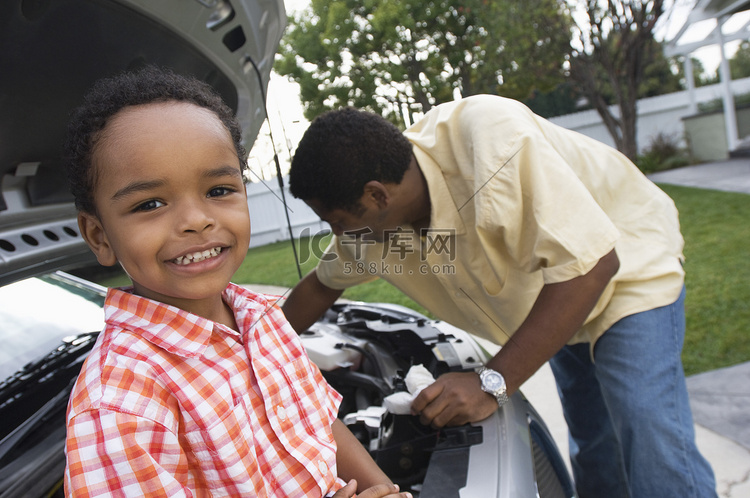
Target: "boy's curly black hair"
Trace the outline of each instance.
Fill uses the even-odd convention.
[[[103,130],[113,116],[126,107],[160,102],[177,101],[191,103],[214,112],[230,132],[242,171],[246,166],[246,152],[241,143],[241,128],[233,112],[209,85],[195,78],[179,75],[169,69],[148,66],[135,72],[128,72],[97,81],[85,97],[83,104],[74,111],[69,123],[65,151],[70,186],[78,210],[94,214],[96,210],[93,199],[93,190],[96,183],[96,172],[92,165],[92,159]]]
[[[303,200],[317,200],[326,210],[341,209],[356,213],[367,182],[375,180],[385,183],[400,183],[410,163],[412,151],[411,144],[397,127],[379,115],[351,108],[343,108],[322,114],[313,120],[297,147],[290,169],[290,191],[294,196]]]

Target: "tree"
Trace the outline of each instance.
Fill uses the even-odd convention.
[[[346,104],[377,111],[398,123],[403,109],[424,113],[433,105],[454,99],[454,91],[466,96],[481,93],[490,93],[521,99],[531,95],[534,89],[551,90],[564,79],[563,66],[568,55],[571,20],[563,2],[556,0],[466,0],[459,3],[439,0],[312,0],[309,8],[291,19],[277,59],[276,71],[299,82],[306,116],[310,119],[325,110]]]
[[[661,49],[658,44],[653,43],[653,33],[656,23],[664,12],[663,0],[579,0],[576,4],[581,6],[585,20],[577,23],[575,34],[575,46],[570,63],[570,77],[580,85],[582,92],[598,112],[619,150],[632,159],[637,156],[636,113],[636,104],[644,77],[644,70],[648,61],[653,59],[655,49]],[[610,87],[619,113],[612,113],[604,93]]]
[[[695,86],[699,87],[719,83],[719,78],[717,72],[707,73],[703,63],[701,59],[695,57],[691,57],[692,64],[693,80]],[[680,55],[672,58],[673,63],[678,67],[678,74],[682,88],[687,88],[687,83],[684,70],[685,66],[685,59],[686,55]]]
[[[666,57],[664,53],[664,44],[651,38],[646,41],[647,47],[646,52],[649,56],[645,63],[643,72],[643,76],[638,86],[638,98],[643,98],[666,94],[680,91],[684,89],[681,79],[680,68],[675,61]]]
[[[543,117],[548,118],[569,114],[582,110],[579,106],[581,96],[576,87],[568,80],[547,92],[535,90],[532,96],[522,101],[527,106],[535,113]]]
[[[750,76],[750,43],[746,40],[741,43],[733,57],[729,61],[731,77],[733,80],[743,78]]]
[[[646,52],[651,55],[645,65],[643,77],[638,88],[638,95],[639,99],[676,92],[684,89],[684,76],[681,62],[677,57],[669,59],[665,56],[663,50],[663,44],[653,39],[648,43],[654,45]],[[586,98],[572,80],[568,80],[549,92],[543,92],[535,91],[532,97],[522,101],[536,113],[547,118],[571,113],[592,107],[585,104]],[[598,80],[601,84],[601,94],[609,106],[615,103],[615,92],[607,81],[607,77],[602,68],[598,68]],[[694,67],[696,78],[703,74],[703,67],[698,61]]]

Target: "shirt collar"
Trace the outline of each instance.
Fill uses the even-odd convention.
[[[460,214],[445,178],[440,168],[430,156],[414,144],[413,151],[420,169],[426,181],[428,187],[431,206],[430,225],[430,229],[443,229],[448,228],[455,229],[455,234],[462,234],[466,232],[466,228]]]
[[[227,327],[207,319],[172,306],[132,294],[132,287],[109,289],[104,303],[105,321],[109,325],[131,331],[159,347],[178,355],[186,357],[197,357],[204,353],[209,343],[213,331],[217,327],[229,333],[237,334]],[[222,298],[234,312],[240,335],[244,337],[272,304],[262,296],[231,283],[222,294]]]

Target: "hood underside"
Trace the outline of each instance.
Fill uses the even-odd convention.
[[[236,113],[243,128],[246,149],[251,147],[265,117],[264,96],[278,44],[286,23],[283,0],[7,0],[0,3],[0,166],[2,191],[0,197],[0,284],[44,271],[78,265],[91,258],[79,234],[61,155],[68,117],[94,82],[98,79],[151,64],[169,67],[179,73],[192,75],[212,85]]]

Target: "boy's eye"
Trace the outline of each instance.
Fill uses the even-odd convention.
[[[153,199],[144,202],[136,206],[135,211],[150,211],[164,205],[164,203],[157,200]]]
[[[219,197],[227,195],[236,191],[234,188],[223,186],[215,187],[211,189],[208,193],[208,197]]]

